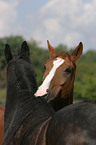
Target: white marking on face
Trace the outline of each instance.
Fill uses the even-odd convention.
[[[57,59],[53,61],[53,66],[51,70],[44,80],[41,86],[40,86],[35,94],[35,96],[42,96],[46,94],[47,94],[47,90],[49,89],[50,83],[54,76],[57,69],[63,64],[65,60],[59,57]]]

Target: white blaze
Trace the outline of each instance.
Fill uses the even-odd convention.
[[[49,89],[50,83],[54,76],[57,69],[63,64],[65,60],[59,57],[54,61],[53,62],[53,66],[51,70],[44,80],[41,86],[40,86],[35,94],[35,96],[42,96],[46,94],[47,94],[47,90]]]

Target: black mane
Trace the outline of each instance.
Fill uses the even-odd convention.
[[[29,89],[32,93],[33,95],[35,93],[37,89],[37,87],[36,76],[35,78],[36,74],[31,63],[30,64],[30,60],[25,61],[27,60],[23,58],[24,59],[20,58],[20,59],[15,58],[14,61],[14,65],[13,65],[15,73],[16,81],[18,89],[22,90],[20,89],[24,90],[28,89],[29,92]],[[15,68],[14,66],[15,64]]]

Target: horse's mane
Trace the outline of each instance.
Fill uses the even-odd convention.
[[[21,74],[21,78],[22,76],[23,74],[23,79],[25,80],[22,87],[23,87],[27,86],[31,92],[32,91],[34,93],[35,93],[37,89],[37,85],[36,81],[35,72],[31,63],[23,60],[21,59],[19,60],[18,60],[16,64],[17,76],[18,76],[17,81],[19,81],[20,77],[18,75],[18,71],[19,71],[23,72],[19,74]]]

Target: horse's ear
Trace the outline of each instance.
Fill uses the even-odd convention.
[[[83,50],[83,45],[81,41],[79,44],[73,52],[72,51],[71,57],[74,62],[79,59],[82,54]]]
[[[26,41],[24,41],[21,46],[21,55],[26,58],[29,58],[30,54],[30,51]]]
[[[5,46],[4,55],[5,53],[5,58],[7,63],[13,59],[13,56],[12,56],[10,47],[7,43]]]
[[[55,49],[51,46],[48,40],[47,41],[48,47],[51,59],[52,58],[53,58],[57,56],[58,56],[58,54]]]

